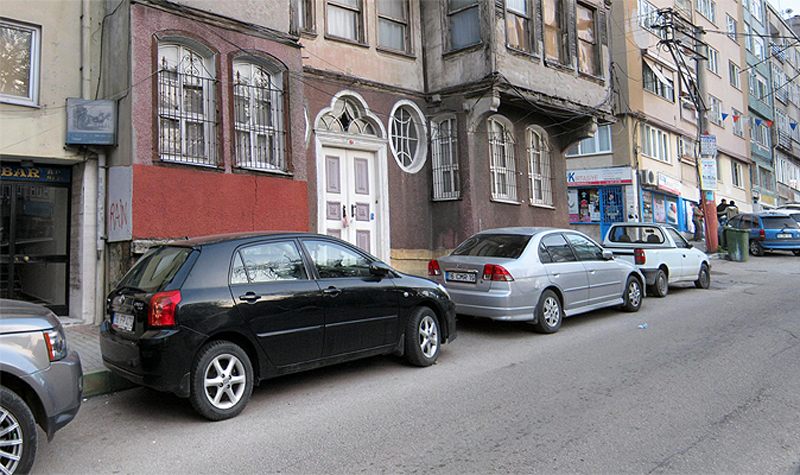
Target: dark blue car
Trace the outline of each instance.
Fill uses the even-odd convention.
[[[752,255],[757,256],[763,255],[765,251],[791,251],[796,255],[800,256],[800,224],[787,214],[780,212],[764,212],[753,214],[741,214],[734,217],[724,225],[727,227],[748,230],[750,235],[749,240],[749,250]]]

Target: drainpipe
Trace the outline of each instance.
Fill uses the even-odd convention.
[[[97,151],[97,203],[96,220],[97,224],[96,231],[96,253],[97,257],[95,291],[95,314],[94,323],[99,325],[102,321],[104,315],[105,303],[105,275],[106,271],[105,264],[105,231],[106,225],[105,221],[106,211],[106,179],[107,175],[106,154],[102,149]]]

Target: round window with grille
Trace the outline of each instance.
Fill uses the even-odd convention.
[[[413,103],[409,101],[400,101],[394,107],[390,115],[389,126],[389,142],[392,153],[399,166],[406,172],[415,173],[421,169],[425,162],[427,151],[427,138],[424,117],[419,108]]]

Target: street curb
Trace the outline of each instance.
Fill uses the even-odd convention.
[[[109,393],[134,388],[136,385],[125,379],[115,375],[108,370],[103,369],[88,372],[83,375],[83,397],[87,398],[101,395]]]

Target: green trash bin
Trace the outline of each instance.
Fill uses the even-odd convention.
[[[727,246],[729,260],[740,262],[746,261],[748,257],[749,247],[749,231],[747,230],[737,229],[729,227],[725,229],[725,235]]]

